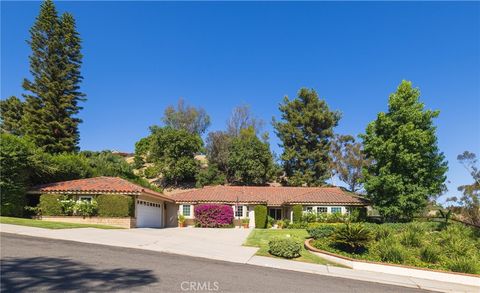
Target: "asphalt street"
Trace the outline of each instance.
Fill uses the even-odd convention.
[[[63,292],[67,291],[88,292],[270,292],[274,293],[287,292],[426,292],[422,290],[305,273],[211,260],[143,250],[114,247],[1,233],[0,238],[1,273],[0,278],[1,292],[31,292],[48,291]]]

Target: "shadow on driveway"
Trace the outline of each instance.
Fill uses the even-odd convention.
[[[34,292],[39,290],[58,291],[72,290],[79,291],[106,291],[127,290],[130,288],[147,285],[159,281],[150,270],[126,269],[121,268],[115,269],[100,269],[78,262],[61,258],[35,257],[33,258],[6,258],[1,260],[1,292],[14,292],[25,291]]]

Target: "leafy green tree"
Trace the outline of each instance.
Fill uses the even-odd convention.
[[[281,116],[283,121],[277,121],[273,118],[273,126],[275,127],[276,133],[282,142],[281,146],[285,149],[281,157],[287,180],[287,184],[293,186],[318,186],[323,185],[325,180],[330,176],[330,142],[333,136],[333,129],[338,123],[341,116],[339,112],[331,111],[325,101],[320,99],[315,90],[311,89],[301,88],[296,99],[291,100],[287,97],[284,98],[283,102],[280,106]]]
[[[443,155],[439,150],[437,144],[436,130],[432,120],[439,115],[439,111],[424,110],[424,103],[419,102],[420,93],[417,88],[413,88],[411,82],[402,81],[396,92],[390,95],[388,113],[378,113],[377,119],[369,124],[365,134],[361,136],[364,141],[364,151],[367,158],[372,160],[372,164],[364,169],[365,183],[365,188],[369,197],[382,216],[389,220],[410,219],[417,213],[424,209],[430,197],[440,194],[444,189],[445,174],[448,168]]]
[[[226,180],[226,177],[224,173],[220,171],[217,165],[213,164],[209,164],[207,168],[202,169],[197,173],[196,178],[196,185],[197,187],[201,187],[209,185],[215,185],[224,184]]]
[[[348,186],[350,191],[355,192],[359,191],[362,187],[362,182],[363,178],[362,169],[369,165],[369,160],[367,160],[363,152],[363,148],[361,143],[355,141],[353,137],[349,135],[335,135],[334,139],[332,140],[331,147],[332,167],[333,175],[337,175],[341,181],[345,182]]]
[[[169,127],[165,127],[151,126],[151,134],[147,139],[143,141],[137,149],[140,153],[135,155],[142,155],[146,154],[146,161],[154,165],[149,170],[157,172],[157,174],[153,174],[161,177],[166,185],[177,185],[181,183],[194,181],[199,168],[199,164],[194,158],[195,154],[199,153],[202,149],[203,143],[199,135],[191,133],[183,129],[176,129]]]
[[[179,99],[178,104],[176,109],[172,106],[167,107],[164,113],[163,121],[167,127],[170,127],[174,129],[182,129],[194,134],[202,135],[210,125],[210,117],[203,108],[196,108],[185,104],[184,99]]]
[[[226,174],[228,173],[228,164],[230,144],[231,144],[233,137],[226,132],[222,131],[215,131],[208,134],[206,141],[206,154],[209,164],[215,164],[218,168],[218,169]]]
[[[82,152],[81,154],[88,159],[88,163],[92,170],[93,176],[99,176],[120,177],[126,179],[134,179],[137,177],[133,171],[133,166],[131,165],[122,157],[109,151],[102,151],[100,152]]]
[[[27,189],[29,186],[30,164],[29,158],[32,154],[33,145],[22,138],[6,133],[2,133],[0,136],[0,163],[2,167],[0,169],[0,180],[1,198],[0,213],[4,216],[22,216],[24,207],[26,202],[25,194]]]
[[[272,155],[270,151],[268,143],[262,142],[254,133],[253,127],[248,129],[242,130],[241,135],[233,139],[229,149],[228,168],[229,171],[228,176],[229,182],[236,184],[247,185],[262,185],[267,183],[271,172],[273,161]]]
[[[24,106],[22,101],[14,96],[12,96],[7,99],[0,101],[0,128],[1,132],[5,132],[10,133],[16,135],[20,135],[23,133],[22,130],[21,122],[23,114],[23,110]]]
[[[151,141],[151,136],[149,136],[139,140],[139,141],[135,143],[135,147],[134,164],[133,162],[134,168],[138,169],[142,168],[145,164],[148,157]]]
[[[81,108],[77,105],[79,101],[84,101],[84,94],[79,91],[79,85],[82,79],[80,72],[82,56],[80,52],[80,39],[76,30],[73,17],[69,14],[65,14],[59,19],[55,6],[51,0],[47,0],[41,4],[40,13],[30,31],[31,38],[29,42],[32,52],[30,56],[30,70],[33,80],[24,79],[23,86],[28,93],[24,95],[26,100],[24,110],[23,123],[25,134],[31,138],[35,144],[49,153],[57,153],[77,151],[79,139],[78,124],[82,121],[76,116]]]

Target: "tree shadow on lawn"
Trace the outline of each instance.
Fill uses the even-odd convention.
[[[1,292],[13,292],[26,291],[30,292],[43,291],[64,291],[68,290],[81,291],[108,291],[127,290],[131,288],[150,284],[159,281],[150,270],[126,269],[121,268],[115,269],[102,269],[93,267],[86,264],[67,259],[43,257],[35,257],[33,258],[6,258],[1,260]]]

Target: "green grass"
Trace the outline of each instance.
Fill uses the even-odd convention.
[[[257,251],[256,255],[262,256],[275,257],[268,252],[269,249],[268,244],[269,240],[275,237],[289,237],[286,235],[290,235],[290,237],[294,237],[302,241],[302,245],[301,256],[293,260],[305,262],[325,265],[326,264],[338,266],[338,265],[323,259],[313,254],[306,250],[303,246],[303,242],[308,236],[308,232],[304,229],[256,229],[252,231],[243,246],[252,246],[261,248]]]
[[[74,223],[56,222],[39,220],[22,218],[9,217],[5,217],[1,216],[0,219],[0,223],[7,224],[26,226],[41,228],[52,229],[61,229],[84,228],[88,228],[111,229],[123,229],[123,228],[105,225],[89,224],[80,224]]]

